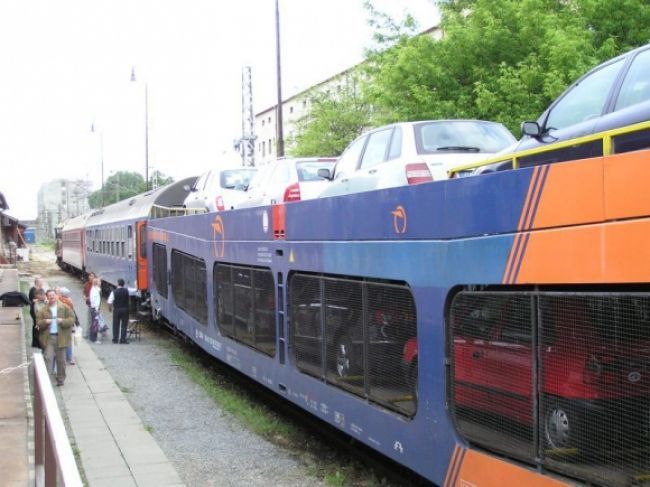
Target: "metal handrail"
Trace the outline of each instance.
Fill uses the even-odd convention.
[[[34,374],[34,436],[35,444],[34,449],[37,487],[43,486],[47,487],[61,485],[65,487],[82,487],[83,483],[79,472],[51,384],[42,354],[36,352],[33,356]]]
[[[603,145],[603,155],[605,156],[613,154],[612,143],[612,138],[619,135],[629,133],[645,130],[650,128],[650,121],[639,123],[586,136],[576,138],[543,146],[493,157],[472,163],[454,167],[448,171],[449,178],[461,171],[478,168],[487,165],[503,162],[512,162],[513,170],[519,167],[519,159],[528,156],[548,152],[568,147],[576,146],[595,141],[601,140]]]

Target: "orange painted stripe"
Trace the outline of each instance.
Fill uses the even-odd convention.
[[[529,210],[530,204],[536,183],[539,173],[539,167],[534,167],[532,176],[530,181],[528,189],[524,202],[524,206],[521,213],[520,218],[518,225],[517,230],[521,230],[523,228],[525,220]]]
[[[510,283],[514,266],[514,262],[516,261],[520,251],[521,243],[521,234],[516,234],[507,260],[506,267],[502,281],[503,284],[507,284]]]
[[[573,485],[572,483],[564,482],[554,478],[543,475],[537,472],[475,450],[468,450],[464,456],[461,468],[456,479],[456,485],[465,486],[470,485],[484,487],[522,486],[531,487],[556,487]]]
[[[549,166],[538,166],[533,168],[533,171],[524,203],[517,229],[518,232],[528,229],[534,220],[535,213],[543,186],[544,181],[548,172]],[[506,284],[513,283],[520,268],[524,253],[525,247],[528,237],[524,238],[518,233],[515,237],[507,260],[502,283]]]
[[[525,230],[531,229],[537,213],[541,199],[542,194],[544,190],[546,181],[550,170],[551,165],[545,165],[540,170],[540,176],[538,179],[538,186],[536,191],[531,202],[531,206],[530,217],[526,223]]]
[[[461,449],[457,444],[453,451],[443,485],[443,487],[449,487],[454,484],[450,482],[453,476],[454,472],[457,472],[459,463],[459,454]]]
[[[515,262],[513,274],[510,283],[515,284],[517,281],[518,277],[524,258],[531,233],[527,233],[522,235],[521,240],[522,242],[520,255],[517,261]]]
[[[532,223],[539,199],[540,192],[541,192],[543,176],[548,168],[548,166],[538,166],[534,168],[536,170],[532,186],[532,190],[530,194],[530,198],[527,204],[527,210],[524,216],[523,225],[518,229],[523,230],[529,229]]]
[[[456,464],[452,473],[450,480],[450,485],[453,486],[457,485],[459,475],[464,459],[466,451],[464,448],[459,448],[459,454],[457,455],[457,459]]]

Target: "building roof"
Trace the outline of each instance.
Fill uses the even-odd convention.
[[[9,208],[9,207],[4,196],[2,192],[0,192],[0,210],[5,210]]]

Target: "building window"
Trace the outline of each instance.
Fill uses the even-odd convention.
[[[293,113],[293,106],[290,106],[289,109],[289,113]]]
[[[266,154],[266,144],[264,140],[262,143],[262,156],[265,156]]]
[[[272,141],[270,138],[268,141],[269,153],[270,156],[272,152]]]
[[[268,123],[271,123],[271,118],[269,115],[268,119]]]
[[[261,123],[262,127],[264,127],[265,123],[265,122],[263,119]]]

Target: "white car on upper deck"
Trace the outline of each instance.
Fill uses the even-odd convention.
[[[191,187],[186,188],[189,192],[184,202],[184,207],[186,208],[209,212],[228,210],[238,205],[242,199],[246,198],[245,191],[254,175],[258,172],[255,167],[245,167],[241,165],[230,165],[223,168],[212,169],[202,174]]]
[[[448,170],[452,167],[485,159],[516,142],[515,138],[503,124],[478,120],[434,120],[391,124],[365,133],[353,141],[341,155],[333,171],[325,169],[319,171],[319,175],[332,181],[319,196],[326,197],[446,179]]]
[[[266,165],[259,168],[259,173],[252,179],[244,196],[234,208],[243,208],[297,201],[316,198],[330,182],[318,175],[321,169],[332,170],[337,158],[319,157],[287,157],[273,160]]]

